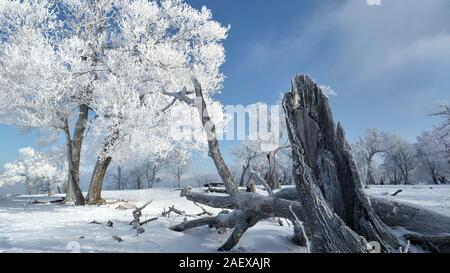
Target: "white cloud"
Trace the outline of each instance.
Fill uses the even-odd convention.
[[[282,39],[277,41],[271,40],[259,41],[250,48],[246,68],[251,69],[268,67],[276,63],[282,65],[290,65],[294,62],[316,63],[334,71],[335,76],[351,74],[356,83],[363,85],[377,81],[383,77],[395,78],[395,73],[406,74],[411,67],[413,74],[417,72],[414,66],[431,67],[443,67],[450,68],[450,1],[440,0],[421,1],[403,0],[385,0],[381,6],[373,7],[360,0],[348,0],[337,3],[327,2],[308,17],[303,16],[295,21],[286,35]]]

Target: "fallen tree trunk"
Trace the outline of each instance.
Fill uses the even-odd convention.
[[[371,197],[370,200],[373,208],[382,221],[391,227],[401,227],[413,232],[420,233],[427,235],[450,233],[450,217],[415,205],[395,201],[390,198]]]
[[[450,237],[448,234],[440,235],[432,235],[412,234],[408,234],[404,237],[409,241],[414,244],[419,244],[425,249],[433,253],[450,253]]]
[[[388,198],[369,196],[370,202],[377,216],[387,225],[392,228],[403,228],[412,233],[419,233],[425,235],[432,235],[450,233],[450,217],[415,205],[397,201],[390,198]],[[295,188],[286,188],[274,194],[278,198],[294,201],[298,201],[298,196]]]

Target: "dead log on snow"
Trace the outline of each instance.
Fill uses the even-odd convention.
[[[450,217],[415,205],[401,202],[388,198],[372,197],[370,199],[373,208],[382,221],[391,227],[401,227],[406,229],[409,231],[426,235],[449,233],[450,235]]]
[[[186,198],[191,201],[217,208],[224,208],[235,209],[231,212],[224,212],[214,217],[207,217],[184,222],[170,228],[175,231],[183,231],[193,228],[206,225],[212,228],[232,228],[234,229],[228,240],[218,249],[223,251],[231,250],[239,241],[242,235],[250,228],[260,221],[266,219],[274,217],[286,218],[294,222],[296,219],[291,212],[291,208],[296,213],[298,217],[303,218],[300,210],[298,202],[277,198],[277,192],[271,196],[263,196],[255,193],[243,192],[237,193],[231,196],[217,196],[194,192],[187,189],[182,191],[181,196]]]
[[[382,197],[369,196],[370,202],[375,212],[385,224],[392,228],[403,228],[413,234],[416,233],[430,236],[440,234],[450,233],[450,217],[440,213],[415,205]],[[286,188],[276,193],[275,197],[293,201],[298,201],[297,193],[295,188]]]

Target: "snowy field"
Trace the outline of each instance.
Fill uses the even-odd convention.
[[[28,204],[34,200],[46,201],[50,198],[43,196],[20,196],[0,197],[0,252],[214,252],[227,238],[228,234],[220,234],[216,231],[207,227],[196,228],[182,233],[171,231],[169,227],[183,221],[184,217],[172,213],[169,217],[161,217],[161,212],[172,205],[188,214],[196,214],[203,211],[191,202],[179,197],[180,191],[168,189],[154,189],[135,191],[106,191],[102,194],[110,204],[102,206],[93,206],[77,207],[69,205],[39,204]],[[289,240],[293,230],[285,222],[283,227],[274,221],[268,220],[259,223],[253,228],[246,232],[234,252],[304,252],[303,248],[297,246]],[[450,215],[450,186],[371,186],[368,193],[376,195],[416,204]],[[129,224],[132,219],[132,209],[116,209],[127,204],[141,205],[150,200],[154,201],[143,210],[143,220],[155,217],[160,218],[145,225],[145,233],[136,236],[136,232]],[[389,195],[399,189],[404,190],[394,198]],[[113,221],[113,227],[107,227],[107,221]],[[206,208],[211,212],[218,213],[218,209]],[[121,243],[114,239],[115,235],[121,238]],[[89,223],[95,221],[101,224]]]
[[[215,252],[227,238],[228,234],[220,234],[216,231],[207,227],[199,227],[182,233],[173,231],[168,228],[183,221],[184,217],[172,213],[169,217],[161,217],[161,212],[171,206],[184,211],[188,214],[197,214],[203,211],[191,202],[179,197],[180,191],[168,189],[155,189],[151,190],[119,191],[105,191],[102,195],[109,203],[121,199],[129,201],[99,206],[78,207],[67,205],[39,204],[26,204],[36,199],[44,201],[49,199],[44,196],[21,196],[9,197],[0,199],[0,252],[152,252]],[[271,221],[265,221],[260,223],[245,234],[234,252],[301,252],[305,250],[293,244],[289,238],[292,234],[292,227],[283,226]],[[133,218],[132,213],[133,209],[121,210],[116,208],[121,205],[130,204],[141,205],[150,200],[154,201],[143,210],[142,220],[159,216],[159,220],[144,225],[145,233],[136,236],[136,232],[129,224]],[[219,209],[207,208],[209,212],[219,213]],[[119,236],[123,241],[118,243],[112,236]],[[113,222],[112,229],[106,225],[109,220]],[[94,220],[102,224],[90,224]]]
[[[407,186],[403,185],[393,186],[372,186],[367,190],[369,194],[381,197],[389,198],[393,200],[415,204],[450,216],[450,185],[421,185]],[[390,195],[394,193],[398,190],[403,190],[399,194],[394,197]]]

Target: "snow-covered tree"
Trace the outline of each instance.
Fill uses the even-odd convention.
[[[188,169],[191,162],[191,158],[190,154],[185,151],[187,150],[181,150],[175,149],[170,155],[167,160],[168,164],[168,170],[174,180],[173,181],[173,187],[181,188],[181,179]]]
[[[93,1],[71,0],[54,1],[50,0],[36,1],[3,1],[0,5],[0,31],[3,35],[0,52],[0,66],[2,99],[8,100],[8,104],[0,103],[3,122],[18,126],[41,128],[50,128],[64,132],[67,144],[67,154],[71,181],[66,201],[74,201],[78,204],[84,204],[84,198],[79,188],[79,170],[81,149],[92,101],[97,95],[93,85],[110,72],[106,64],[102,62],[115,26],[114,20],[117,8],[111,1]]]
[[[375,171],[376,173],[377,166],[374,166],[374,160],[377,156],[381,156],[386,153],[396,145],[397,138],[389,133],[382,132],[377,129],[373,128],[368,128],[365,132],[364,136],[360,138],[357,142],[352,145],[352,153],[354,158],[360,175],[363,181],[367,184],[375,184],[376,178]]]
[[[233,146],[231,152],[236,159],[242,166],[242,170],[239,181],[239,186],[246,186],[246,178],[251,181],[251,175],[250,170],[257,172],[262,173],[265,167],[266,163],[266,159],[263,153],[262,154],[260,143],[256,141],[249,141],[247,140],[235,146]]]
[[[149,159],[145,161],[146,179],[148,188],[153,188],[154,185],[160,183],[161,181],[161,177],[160,179],[159,175],[165,163],[166,162],[164,158],[156,158],[152,160]]]
[[[3,122],[23,127],[50,128],[63,131],[66,136],[71,182],[67,199],[83,205],[84,199],[79,188],[79,170],[81,150],[89,118],[94,117],[91,127],[96,139],[98,160],[92,176],[88,199],[91,204],[100,201],[100,193],[105,172],[112,157],[122,160],[138,150],[157,154],[172,150],[171,146],[196,148],[206,144],[204,133],[193,132],[193,128],[201,128],[199,120],[191,117],[198,114],[193,109],[174,99],[187,94],[186,89],[192,78],[199,80],[203,86],[206,99],[211,106],[211,116],[221,118],[222,109],[219,104],[211,102],[210,96],[220,90],[223,76],[218,69],[224,61],[224,51],[220,41],[226,38],[227,28],[212,20],[211,12],[203,7],[200,12],[179,0],[148,1],[142,0],[113,2],[109,0],[91,1],[74,0],[52,1],[3,1],[0,6],[0,31],[2,38],[0,64],[2,100],[0,112]],[[188,130],[178,130],[188,124]]]
[[[445,146],[441,140],[445,137],[440,129],[433,129],[435,130],[424,132],[419,136],[418,135],[416,144],[418,163],[418,175],[420,175],[419,179],[424,180],[429,183],[438,184],[447,183],[450,169],[449,168],[449,164]]]
[[[436,115],[444,119],[441,126],[439,128],[439,143],[444,149],[447,155],[447,160],[449,164],[449,168],[450,166],[450,105],[441,105],[441,110],[436,113]]]
[[[108,61],[111,72],[107,84],[98,88],[104,91],[97,104],[93,106],[98,116],[95,123],[101,136],[106,135],[98,153],[99,157],[94,171],[88,196],[89,203],[96,203],[99,199],[104,174],[111,160],[125,160],[129,157],[145,151],[144,158],[160,158],[166,156],[173,149],[182,150],[204,149],[206,142],[200,122],[196,117],[195,109],[177,101],[173,96],[186,95],[185,89],[193,76],[203,82],[207,96],[212,95],[220,89],[223,77],[219,70],[220,65],[224,62],[224,52],[221,42],[226,36],[227,29],[213,20],[210,11],[205,8],[199,11],[178,0],[149,1],[137,0],[121,5],[115,38],[111,43],[113,48],[122,48],[115,56]],[[220,104],[211,102],[212,115],[221,120],[223,115]],[[116,88],[117,92],[110,92]],[[106,101],[103,97],[109,97]]]
[[[19,158],[12,162],[4,164],[4,172],[0,175],[0,186],[8,186],[20,183],[26,184],[28,194],[46,192],[49,194],[56,192],[60,192],[63,185],[67,177],[67,171],[64,164],[61,164],[60,158],[55,157],[55,154],[39,152],[29,147],[19,149]]]
[[[434,114],[444,119],[443,123],[441,128],[444,129],[450,127],[450,105],[446,104],[441,104],[443,105],[439,105],[440,110],[439,110]]]
[[[249,118],[249,125],[248,123],[249,132],[245,140],[243,140],[237,145],[233,146],[231,152],[237,160],[237,164],[242,166],[239,182],[239,186],[244,186],[256,176],[266,179],[268,184],[273,188],[280,188],[280,181],[285,184],[289,183],[291,159],[289,156],[289,149],[290,145],[286,145],[287,141],[287,133],[285,123],[284,114],[281,110],[281,103],[275,108],[269,110],[266,104],[256,103],[248,106]]]
[[[402,139],[398,138],[395,145],[385,153],[384,158],[382,165],[382,168],[385,174],[385,177],[393,184],[413,184],[418,183],[418,181],[414,181],[416,177],[414,176],[414,172],[417,166],[417,152],[414,145]]]

